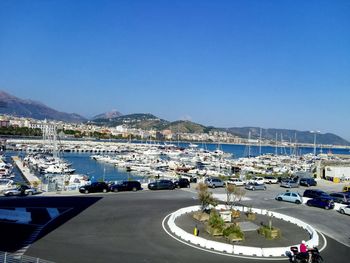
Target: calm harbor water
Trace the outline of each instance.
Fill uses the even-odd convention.
[[[76,171],[76,173],[88,175],[92,181],[104,180],[109,181],[115,181],[133,179],[139,180],[144,178],[136,174],[128,172],[117,168],[111,164],[96,161],[90,158],[91,153],[61,153],[60,157],[61,157],[68,161]],[[217,144],[198,144],[198,147],[213,151],[219,148],[225,152],[232,153],[234,158],[238,158],[248,156],[249,152],[251,156],[257,156],[260,152],[259,146],[251,146],[249,151],[249,147],[245,145]],[[276,151],[278,155],[292,154],[296,153],[294,149],[283,147],[276,148],[271,146],[261,146],[261,154],[271,153],[275,155]],[[350,154],[349,149],[339,149],[317,148],[316,153],[326,153],[331,152],[334,154]],[[301,147],[297,149],[297,154],[300,155],[314,152],[314,148],[310,147]],[[21,152],[6,152],[6,157],[9,162],[11,155],[19,155],[23,157],[25,154]],[[14,171],[16,175],[15,180],[17,182],[23,182],[23,179],[20,175],[20,173],[16,167]],[[179,146],[184,147],[188,147],[189,143],[180,143]]]

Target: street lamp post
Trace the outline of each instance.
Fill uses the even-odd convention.
[[[321,132],[319,131],[309,131],[314,134],[314,156],[316,156],[316,134]]]

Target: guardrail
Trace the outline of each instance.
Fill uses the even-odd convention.
[[[6,252],[1,252],[0,250],[0,262],[5,263],[54,263],[53,261],[49,261],[38,258],[31,257],[27,256],[20,256],[12,253]]]
[[[223,253],[257,257],[285,257],[290,251],[290,246],[297,246],[300,244],[292,245],[285,247],[274,247],[272,248],[252,247],[237,245],[233,245],[204,239],[204,238],[192,235],[177,226],[175,223],[176,218],[184,214],[194,212],[200,210],[200,206],[190,206],[192,207],[181,208],[170,215],[167,223],[171,232],[185,241],[198,246],[211,250],[219,251]],[[251,208],[252,212],[259,214],[267,215],[267,214],[279,219],[298,225],[307,231],[312,238],[306,242],[309,247],[319,246],[319,237],[315,229],[311,226],[296,218],[275,212],[269,211],[265,209],[261,209]],[[248,207],[235,207],[235,209],[244,212],[248,211]],[[218,205],[217,209],[226,209],[226,205]]]

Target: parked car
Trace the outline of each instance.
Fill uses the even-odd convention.
[[[278,183],[278,178],[271,176],[268,176],[264,177],[264,182],[270,184],[274,184]]]
[[[344,204],[350,205],[350,193],[344,192],[341,192],[337,193],[331,193],[329,194],[330,196],[334,201],[334,202]]]
[[[326,209],[333,209],[334,207],[334,203],[333,199],[332,199],[328,197],[322,196],[324,197],[316,197],[307,201],[306,204],[309,206],[314,206]]]
[[[330,198],[329,194],[328,194],[325,192],[321,190],[317,189],[308,189],[304,191],[303,196],[304,197],[312,198],[321,197],[328,197]]]
[[[110,191],[114,192],[123,191],[135,191],[142,190],[142,188],[140,182],[136,181],[124,181],[119,183],[113,184],[110,187]]]
[[[299,204],[303,203],[303,199],[301,195],[299,193],[295,192],[285,192],[287,193],[282,193],[276,196],[275,199],[279,201],[285,201],[294,203]]]
[[[79,192],[87,194],[88,193],[103,192],[105,193],[109,191],[109,185],[105,182],[93,182],[93,183],[82,186],[79,188]]]
[[[317,183],[315,179],[311,178],[301,178],[299,182],[300,185],[309,187],[310,186],[317,186]]]
[[[174,182],[176,188],[190,188],[190,181],[188,179],[184,178],[181,178],[175,181]]]
[[[39,193],[39,191],[35,188],[33,188],[27,185],[21,185],[13,189],[7,190],[2,193],[6,196],[20,196],[33,195]]]
[[[173,190],[175,188],[175,184],[170,180],[165,180],[165,179],[163,180],[159,180],[152,182],[148,184],[148,188],[151,190],[162,190],[166,189]]]
[[[266,188],[265,184],[256,183],[256,182],[254,183],[250,183],[246,184],[245,189],[256,191],[254,190],[266,190]]]
[[[237,186],[244,186],[246,183],[246,181],[244,181],[238,178],[229,178],[226,183],[227,184],[229,184]]]
[[[224,187],[224,185],[223,181],[217,178],[207,178],[205,181],[205,183],[209,186],[207,187],[213,188],[220,187]]]
[[[182,175],[181,179],[182,178],[189,180],[190,183],[197,183],[197,177],[192,175],[187,175],[189,174],[185,175]]]
[[[285,181],[281,181],[280,185],[281,187],[292,188],[298,188],[299,186],[298,182],[293,180],[283,180]]]
[[[339,211],[341,214],[345,214],[350,215],[350,205],[346,205],[348,206],[342,207],[340,208]]]
[[[262,177],[254,177],[250,179],[249,182],[249,183],[253,183],[264,184],[265,182],[264,178]]]

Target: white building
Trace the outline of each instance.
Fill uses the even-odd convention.
[[[350,180],[350,166],[325,166],[325,175],[326,179],[329,179],[338,178],[341,180]]]

